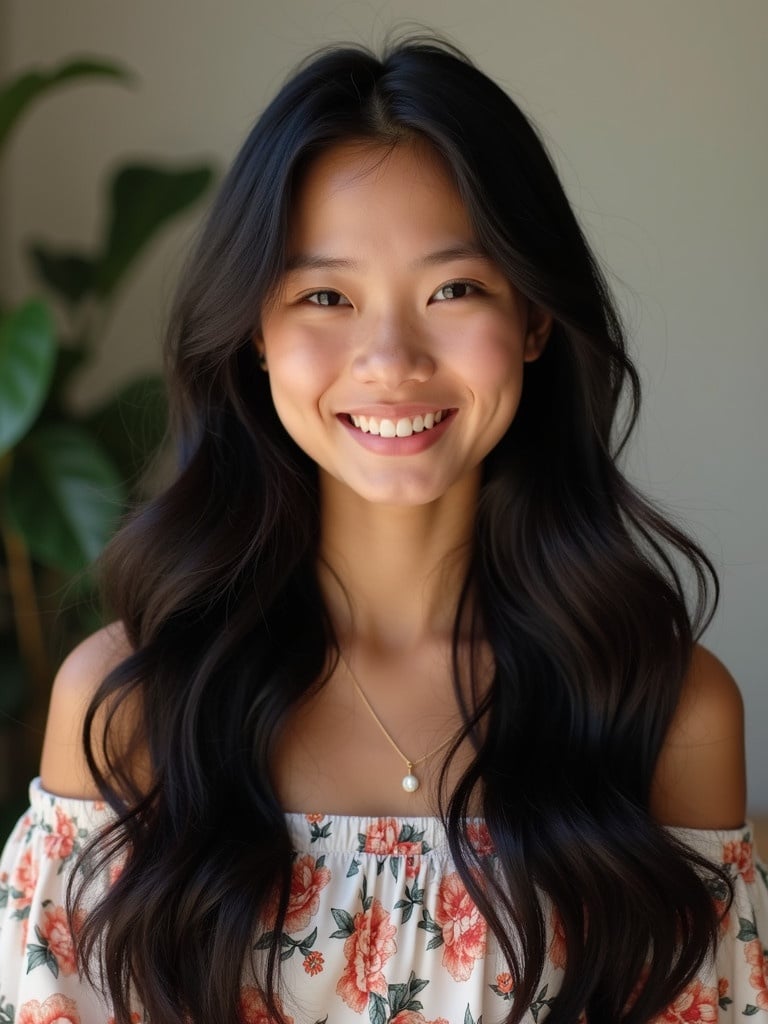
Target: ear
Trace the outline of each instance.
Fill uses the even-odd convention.
[[[527,313],[527,329],[524,350],[524,362],[532,362],[539,358],[545,347],[553,325],[553,316],[541,307],[529,301]]]
[[[267,364],[265,346],[263,339],[259,331],[254,331],[251,337],[251,339],[257,354],[258,363],[260,368],[265,371],[267,370]]]

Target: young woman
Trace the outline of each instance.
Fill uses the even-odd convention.
[[[288,82],[257,123],[224,183],[181,284],[169,335],[168,364],[180,469],[170,488],[131,520],[112,545],[104,568],[114,625],[88,640],[63,664],[54,688],[40,779],[3,859],[0,946],[0,1021],[29,1022],[313,1022],[627,1024],[768,1018],[763,944],[768,930],[768,894],[744,825],[742,703],[731,675],[697,640],[709,619],[718,584],[705,554],[629,485],[616,464],[638,412],[638,382],[608,290],[535,131],[509,98],[461,55],[441,44],[415,39],[378,58],[360,49],[335,49],[311,60]],[[690,568],[698,599],[688,609],[683,562]],[[614,422],[623,397],[629,414],[622,432]]]

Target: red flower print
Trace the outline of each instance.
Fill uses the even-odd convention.
[[[444,945],[442,962],[455,981],[465,981],[469,979],[476,960],[484,957],[486,950],[486,923],[468,893],[457,871],[444,876],[439,887],[435,919],[442,930]]]
[[[72,929],[64,907],[57,906],[45,911],[40,929],[41,936],[47,941],[51,951],[56,958],[60,973],[64,975],[70,975],[76,973],[77,967]],[[82,914],[73,923],[76,931],[82,923]]]
[[[75,1002],[62,994],[57,993],[48,997],[42,1004],[36,1000],[29,1000],[21,1006],[15,1024],[80,1024],[80,1018]]]
[[[695,979],[664,1012],[657,1020],[657,1024],[710,1024],[718,1020],[718,990],[713,987],[704,985],[700,979]]]
[[[467,836],[470,843],[478,855],[483,856],[489,855],[493,853],[493,845],[487,825],[483,822],[478,823],[469,823],[467,826]]]
[[[553,908],[550,919],[553,932],[553,936],[548,951],[549,959],[554,966],[561,969],[565,969],[566,963],[566,944],[565,933],[562,920],[557,910]]]
[[[45,837],[44,844],[46,858],[64,860],[72,854],[74,848],[77,831],[73,821],[57,806],[55,810],[56,816],[56,827],[52,834]]]
[[[744,951],[747,962],[751,968],[749,979],[751,985],[756,992],[755,1005],[760,1009],[768,1009],[768,967],[760,939],[756,938],[745,944]]]
[[[22,856],[19,862],[13,877],[12,888],[22,895],[13,897],[16,907],[23,908],[31,905],[33,895],[36,887],[38,876],[38,866],[32,855],[32,851],[29,847]]]
[[[295,860],[293,867],[289,899],[284,928],[284,932],[291,933],[305,929],[314,915],[319,911],[319,893],[331,880],[331,871],[323,866],[317,868],[315,859],[309,854]]]
[[[344,944],[345,970],[338,982],[336,992],[348,1006],[358,1013],[362,1013],[368,1002],[369,993],[373,992],[385,997],[388,993],[387,983],[383,974],[384,965],[396,951],[397,947],[394,938],[397,929],[391,923],[389,914],[384,910],[380,901],[374,898],[368,909],[355,915],[353,933],[347,937]]]
[[[401,842],[395,844],[394,855],[405,856],[405,861],[406,877],[410,879],[417,877],[421,862],[422,845],[421,842]]]
[[[312,951],[303,959],[303,968],[308,975],[314,976],[322,972],[324,965],[324,958],[322,953],[318,951]]]
[[[272,1024],[274,1018],[269,1014],[265,1003],[259,991],[254,986],[246,986],[241,989],[239,1007],[239,1024]],[[286,1024],[294,1024],[293,1018],[285,1014],[280,1003],[276,1000],[278,1008],[282,1014]]]
[[[401,826],[395,818],[380,818],[370,825],[366,833],[362,851],[380,856],[394,855],[405,857],[406,877],[411,879],[417,877],[420,867],[420,859],[423,849],[421,841],[399,841]]]
[[[724,844],[723,853],[723,863],[736,865],[737,871],[745,883],[753,883],[755,878],[752,843],[743,841],[730,841]]]
[[[397,821],[392,818],[381,818],[368,827],[366,834],[363,852],[376,854],[380,856],[390,854],[394,852],[400,830]],[[418,852],[421,852],[420,843]]]
[[[507,994],[511,992],[514,986],[512,977],[509,972],[500,973],[496,978],[496,986],[501,994]]]
[[[307,822],[311,824],[317,824],[321,822],[325,816],[323,813],[311,813],[305,815]]]

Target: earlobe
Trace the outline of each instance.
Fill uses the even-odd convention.
[[[528,309],[528,328],[525,341],[524,361],[531,362],[539,358],[545,349],[554,321],[553,316],[537,305],[530,303]]]

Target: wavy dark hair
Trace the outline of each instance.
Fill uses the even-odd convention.
[[[471,556],[454,633],[453,675],[460,699],[459,620],[471,619],[475,645],[483,637],[495,655],[495,677],[485,697],[463,704],[464,731],[443,764],[440,809],[457,869],[509,961],[517,995],[506,1020],[517,1024],[533,999],[547,954],[541,892],[556,905],[565,933],[568,963],[548,1024],[572,1024],[584,1009],[591,1024],[641,1024],[658,1014],[694,976],[715,945],[719,921],[709,892],[730,893],[730,879],[651,820],[649,796],[654,767],[676,706],[695,641],[710,620],[718,595],[717,574],[701,549],[627,481],[616,463],[637,420],[641,389],[611,296],[537,132],[511,99],[455,48],[433,39],[413,38],[390,47],[381,59],[362,47],[336,48],[314,56],[286,83],[252,130],[224,181],[183,277],[169,328],[167,354],[171,404],[182,464],[173,484],[132,518],[112,543],[105,561],[108,607],[124,624],[134,652],[105,679],[89,708],[84,737],[90,768],[119,820],[88,856],[90,868],[120,854],[127,859],[118,879],[88,917],[78,940],[80,963],[110,992],[119,1024],[128,1024],[131,990],[138,992],[152,1020],[170,1024],[236,1019],[239,988],[258,920],[279,890],[282,897],[267,963],[250,965],[277,1021],[281,928],[287,905],[293,851],[269,769],[276,737],[290,707],[329,676],[339,649],[317,582],[318,512],[316,467],[288,436],[277,416],[251,338],[284,270],[291,205],[302,171],[317,154],[350,139],[389,145],[425,141],[442,157],[469,212],[479,242],[521,293],[553,315],[554,325],[543,356],[526,366],[521,405],[507,433],[485,462]],[[499,881],[467,841],[465,819],[474,792],[481,792],[484,815],[498,856]],[[115,716],[123,703],[141,698],[134,743],[115,740]],[[468,736],[477,753],[452,793],[445,784],[450,759]],[[141,793],[131,773],[131,752],[148,750],[153,788]],[[103,736],[94,729],[98,710],[107,711]],[[85,893],[72,882],[70,908]]]

